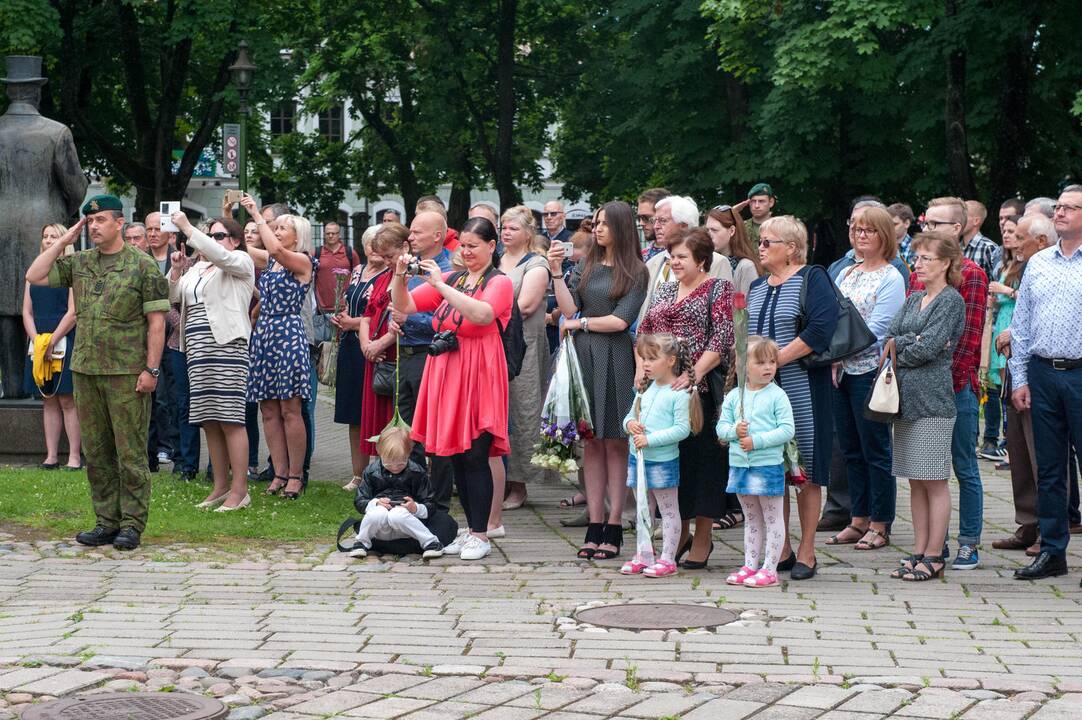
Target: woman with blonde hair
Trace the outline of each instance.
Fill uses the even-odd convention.
[[[75,339],[76,315],[72,291],[66,288],[53,288],[25,283],[22,316],[24,328],[29,339],[31,352],[38,334],[50,333],[51,337],[44,352],[44,358],[50,358],[62,341],[66,345],[61,372],[39,388],[33,377],[33,354],[28,352],[24,375],[24,390],[29,396],[43,398],[43,420],[46,445],[46,457],[41,467],[47,470],[59,469],[59,445],[61,432],[66,431],[69,448],[65,470],[81,470],[81,437],[79,421],[74,402],[70,361]],[[43,251],[53,245],[68,231],[62,224],[50,224],[42,228],[39,251]],[[74,246],[68,245],[64,254],[74,253]]]
[[[301,412],[302,400],[311,400],[311,363],[305,329],[301,314],[305,298],[313,281],[319,260],[313,256],[311,222],[300,216],[284,214],[275,219],[273,228],[261,217],[253,197],[245,195],[241,203],[257,224],[264,249],[248,248],[257,268],[264,269],[259,278],[260,312],[251,340],[251,369],[248,388],[248,400],[259,402],[268,445],[275,470],[286,475],[276,475],[266,493],[294,500],[303,492],[302,471],[307,444],[307,434]]]
[[[508,510],[520,508],[526,500],[528,484],[541,482],[544,470],[530,463],[532,448],[536,441],[548,375],[548,346],[545,328],[545,298],[550,276],[546,257],[535,250],[533,244],[537,235],[533,214],[527,207],[519,205],[504,211],[501,220],[501,236],[504,252],[498,263],[499,269],[511,279],[516,303],[521,314],[526,350],[520,372],[510,383],[510,393],[511,453],[508,459],[506,494],[502,509]]]

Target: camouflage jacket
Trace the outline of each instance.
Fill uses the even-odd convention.
[[[138,374],[146,365],[147,335],[147,313],[169,311],[167,282],[152,257],[125,243],[111,267],[102,264],[99,249],[93,249],[59,257],[50,272],[47,283],[52,287],[71,287],[74,295],[78,328],[71,364],[72,371],[91,375]]]

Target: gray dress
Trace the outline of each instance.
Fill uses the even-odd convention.
[[[892,322],[888,334],[896,343],[900,405],[900,418],[893,423],[894,439],[892,473],[899,477],[920,480],[945,480],[950,476],[952,432],[956,414],[951,367],[954,350],[962,333],[965,317],[965,304],[960,294],[949,285],[922,310],[921,303],[926,294],[923,290],[910,296]]]
[[[546,316],[544,298],[532,315],[523,318],[523,332],[526,345],[526,351],[520,372],[509,384],[509,416],[511,428],[510,436],[511,452],[508,458],[508,480],[527,483],[540,481],[544,476],[544,470],[530,463],[540,426],[541,408],[547,385],[549,355],[545,321]],[[525,273],[540,267],[548,274],[548,264],[545,258],[539,255],[534,255],[506,273],[513,283],[516,304]]]
[[[633,340],[627,330],[613,333],[576,331],[574,340],[591,406],[595,437],[610,439],[626,439],[626,433],[621,426],[623,419],[630,410],[633,399],[635,369]],[[644,266],[637,282],[621,298],[610,298],[614,269],[598,263],[591,272],[585,285],[580,283],[584,260],[572,272],[569,288],[582,317],[589,318],[614,315],[626,321],[629,326],[634,323],[645,300],[648,277]]]

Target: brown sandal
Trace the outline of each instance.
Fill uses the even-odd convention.
[[[826,541],[826,545],[844,545],[857,544],[862,540],[864,535],[868,532],[868,528],[860,528],[850,524],[848,526],[838,533],[831,537]],[[841,534],[848,530],[852,530],[861,534],[853,540],[841,540]]]
[[[880,549],[889,545],[890,540],[889,535],[869,527],[865,535],[870,534],[875,536],[871,541],[862,538],[855,544],[855,549],[863,551],[874,550]]]

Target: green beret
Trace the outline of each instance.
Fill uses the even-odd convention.
[[[121,200],[113,195],[104,194],[91,197],[81,208],[83,215],[89,215],[104,211],[123,211],[123,206]]]
[[[774,193],[770,185],[766,183],[760,182],[752,187],[747,194],[747,198],[750,199],[755,196],[760,195],[765,195],[772,198],[774,197]]]

